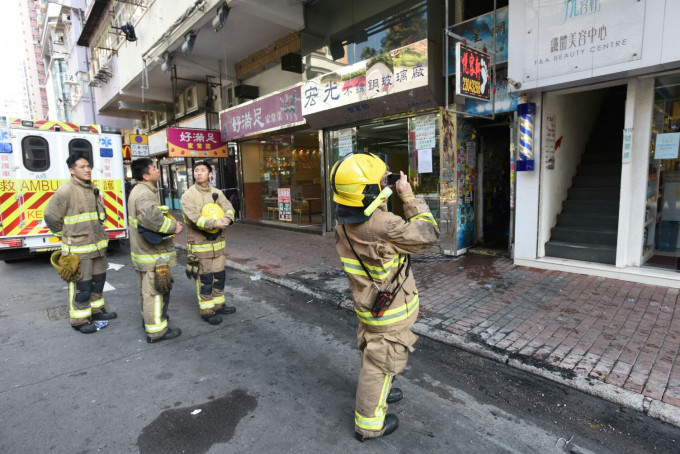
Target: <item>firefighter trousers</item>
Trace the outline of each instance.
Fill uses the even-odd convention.
[[[137,280],[140,290],[141,312],[146,333],[149,338],[153,340],[162,337],[168,329],[167,313],[170,296],[170,292],[163,294],[159,293],[155,287],[155,273],[152,271],[136,271]]]
[[[225,304],[224,289],[226,276],[225,272],[226,258],[223,254],[217,257],[211,258],[199,258],[199,276],[196,282],[196,288],[200,313],[203,318],[211,315]]]
[[[73,282],[68,282],[68,292],[70,321],[72,326],[77,326],[87,322],[92,315],[97,314],[105,310],[105,303],[103,292],[106,279],[106,271],[108,267],[108,263],[105,256],[95,258],[81,259],[79,265],[81,274],[78,280]]]
[[[413,351],[413,344],[418,337],[410,331],[410,326],[395,332],[378,333],[368,331],[364,324],[360,324],[357,335],[359,347],[361,354],[361,365],[356,396],[355,411],[355,431],[367,438],[380,437],[384,431],[384,424],[388,406],[386,401],[392,386],[393,377],[405,368],[407,362],[409,350]]]

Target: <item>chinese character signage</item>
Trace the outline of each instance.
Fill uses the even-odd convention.
[[[561,0],[533,0],[525,3],[524,16],[524,28],[534,32],[524,34],[524,41],[512,45],[522,47],[524,62],[523,82],[543,79],[596,69],[641,59],[644,31],[646,0]]]
[[[284,221],[292,221],[291,200],[290,192],[290,188],[279,188],[278,191],[279,220]]]
[[[494,113],[509,112],[514,112],[517,108],[517,101],[518,97],[516,93],[508,92],[507,69],[497,70],[496,76],[495,91],[493,102],[491,100],[487,101],[470,98],[465,99],[465,112],[481,115],[489,115]]]
[[[496,34],[495,39],[495,60],[496,64],[508,61],[508,8],[504,7],[497,10],[494,24],[494,13],[492,12],[455,25],[450,28],[454,34],[464,37],[471,46],[475,48],[491,54],[494,53],[494,40],[493,32],[495,27]],[[455,66],[455,48],[450,46],[449,53],[449,73],[452,74],[456,71]]]
[[[167,128],[167,132],[168,152],[170,157],[181,157],[186,158],[190,157],[219,158],[227,156],[227,143],[220,140],[220,132],[216,130],[206,130],[179,128]]]
[[[148,157],[149,153],[148,136],[144,135],[138,135],[130,134],[129,138],[131,155],[133,158],[142,157]]]
[[[302,108],[303,116],[380,97],[428,85],[428,61],[427,40],[423,40],[386,53],[305,82],[302,88]],[[355,108],[360,109],[365,106],[360,105]]]
[[[490,95],[491,80],[490,73],[490,59],[489,55],[466,46],[461,43],[457,43],[456,48],[456,94],[466,97],[485,100],[490,100]]]
[[[302,113],[301,102],[301,87],[298,85],[292,88],[275,93],[221,112],[220,116],[221,138],[225,142],[231,140],[284,127],[297,126],[305,123]]]

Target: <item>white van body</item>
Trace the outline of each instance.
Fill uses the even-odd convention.
[[[48,201],[60,185],[70,179],[70,173],[65,161],[70,153],[79,150],[91,154],[93,167],[92,179],[106,209],[107,218],[104,225],[110,240],[128,239],[122,144],[122,138],[118,130],[95,125],[81,125],[63,122],[10,119],[0,116],[0,260],[23,258],[36,253],[49,252],[62,248],[59,239],[50,232],[43,220],[43,213]]]

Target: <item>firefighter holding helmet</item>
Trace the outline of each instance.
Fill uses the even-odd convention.
[[[193,173],[195,182],[183,195],[181,201],[183,214],[187,227],[187,238],[188,260],[186,271],[187,277],[195,280],[200,314],[202,319],[212,325],[223,323],[222,315],[234,313],[236,309],[225,305],[224,287],[226,277],[225,273],[226,259],[225,253],[226,239],[225,228],[234,222],[234,208],[221,191],[210,185],[210,176],[213,170],[211,164],[205,160],[194,163]]]
[[[419,312],[419,296],[410,266],[410,254],[425,251],[438,243],[439,231],[437,224],[425,200],[415,197],[406,176],[401,172],[397,181],[390,187],[387,183],[388,172],[384,162],[375,155],[367,153],[352,153],[345,156],[333,166],[330,177],[333,199],[337,204],[335,237],[337,250],[350,283],[355,311],[359,320],[357,339],[362,358],[355,403],[355,437],[361,441],[387,435],[395,431],[399,424],[398,416],[387,413],[388,404],[402,399],[402,391],[392,387],[394,376],[403,370],[417,337],[411,330]],[[388,211],[386,201],[394,187],[403,204],[405,219]]]

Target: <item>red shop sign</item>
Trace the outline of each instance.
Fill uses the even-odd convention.
[[[461,96],[485,100],[490,100],[491,82],[490,56],[484,53],[471,48],[459,42],[456,45],[456,94]]]

